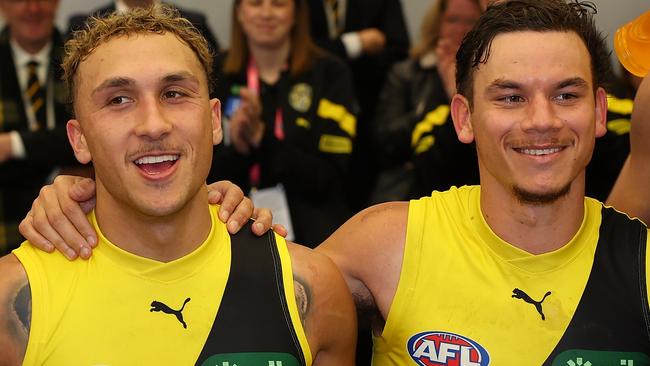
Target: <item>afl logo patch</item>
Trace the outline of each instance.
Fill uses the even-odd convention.
[[[289,103],[292,108],[299,112],[306,112],[310,107],[312,103],[312,87],[305,83],[300,83],[293,86],[289,94]]]
[[[476,342],[468,338],[452,333],[436,331],[429,331],[416,334],[409,339],[407,343],[407,351],[417,365],[424,366],[442,365],[449,366],[485,366],[489,365],[489,354],[483,347]]]

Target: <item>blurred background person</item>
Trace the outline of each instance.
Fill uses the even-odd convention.
[[[423,20],[419,43],[412,48],[409,59],[393,65],[380,95],[371,129],[373,152],[376,160],[381,162],[381,169],[371,197],[372,203],[413,198],[430,193],[434,188],[445,189],[452,185],[472,184],[479,182],[474,147],[458,142],[449,113],[449,102],[455,91],[455,56],[460,43],[483,11],[479,0],[440,0],[433,3]],[[417,170],[417,180],[413,157],[424,153],[428,158],[418,157],[426,165]]]
[[[4,255],[17,246],[24,240],[19,234],[17,226],[22,215],[29,211],[32,201],[38,194],[40,187],[48,181],[48,177],[56,173],[56,166],[77,164],[67,139],[65,125],[69,118],[65,105],[66,94],[60,78],[61,74],[60,64],[63,53],[63,45],[61,35],[54,25],[54,18],[59,4],[59,0],[0,0],[0,8],[6,24],[0,35],[0,255]]]
[[[116,11],[123,12],[135,7],[146,7],[162,2],[159,0],[116,0],[107,5],[92,11],[88,14],[72,14],[69,20],[68,32],[77,30],[83,27],[87,19],[90,15],[99,16],[104,16]],[[217,38],[213,33],[208,25],[205,15],[196,11],[192,11],[175,6],[181,14],[181,16],[189,20],[202,34],[206,39],[212,49],[217,52],[221,49]]]
[[[364,208],[368,205],[369,189],[374,183],[376,172],[376,162],[370,150],[369,131],[378,96],[387,73],[392,64],[407,57],[409,46],[409,38],[401,2],[397,0],[309,0],[312,37],[319,46],[342,58],[349,65],[353,75],[354,85],[361,109],[358,126],[358,134],[352,161],[352,172],[349,180],[350,198],[355,210]]]
[[[232,12],[231,48],[216,60],[216,96],[222,103],[225,143],[215,149],[214,170],[209,179],[230,179],[247,191],[253,187],[253,197],[270,197],[275,217],[284,215],[288,209],[294,241],[314,248],[351,215],[344,197],[344,179],[348,173],[348,167],[356,130],[357,109],[350,72],[343,62],[315,46],[309,35],[307,0],[235,0]]]

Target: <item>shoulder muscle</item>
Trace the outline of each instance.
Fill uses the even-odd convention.
[[[340,273],[332,261],[325,256],[305,247],[289,243],[289,249],[292,260],[296,298],[307,337],[314,356],[314,365],[353,365],[356,340],[356,314],[352,298]]]
[[[26,273],[19,261],[12,253],[4,257],[0,258],[0,293],[0,365],[21,365],[25,354],[31,323],[31,292]]]

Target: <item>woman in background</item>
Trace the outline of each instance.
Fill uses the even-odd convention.
[[[265,202],[264,206],[272,206],[277,218],[285,213],[287,201],[294,241],[313,247],[321,242],[351,215],[344,198],[344,183],[356,128],[356,103],[350,73],[344,63],[314,46],[309,35],[308,10],[305,0],[235,0],[232,13],[231,48],[216,60],[216,97],[222,101],[224,136],[224,145],[216,148],[214,162],[217,167],[210,179],[231,179],[245,190],[254,189],[253,198],[261,192],[265,198],[271,196],[271,203]]]
[[[443,189],[453,184],[471,183],[478,179],[473,149],[458,142],[449,113],[449,102],[455,91],[455,56],[461,41],[482,13],[481,3],[477,0],[438,0],[431,7],[422,22],[420,41],[411,51],[409,59],[393,66],[388,76],[380,97],[374,120],[372,138],[375,153],[384,164],[371,199],[373,203],[395,200],[401,200],[430,193],[433,188]],[[418,159],[425,160],[426,169],[416,172],[413,161]],[[448,156],[453,153],[466,157],[469,165],[459,164],[460,156]],[[449,164],[453,158],[455,164]]]

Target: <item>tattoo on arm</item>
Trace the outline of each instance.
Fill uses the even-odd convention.
[[[311,289],[305,280],[298,276],[294,272],[294,289],[296,301],[303,326],[305,325],[305,320],[309,312],[310,308],[311,293]]]
[[[0,364],[15,365],[20,365],[23,361],[27,347],[31,324],[31,312],[32,303],[30,286],[26,279],[8,284],[4,289],[6,292],[0,295],[5,295],[0,308],[0,354],[2,358]]]
[[[27,283],[18,291],[14,300],[14,310],[16,313],[21,326],[24,332],[28,335],[30,331],[31,325],[32,304],[31,293],[30,285]]]

